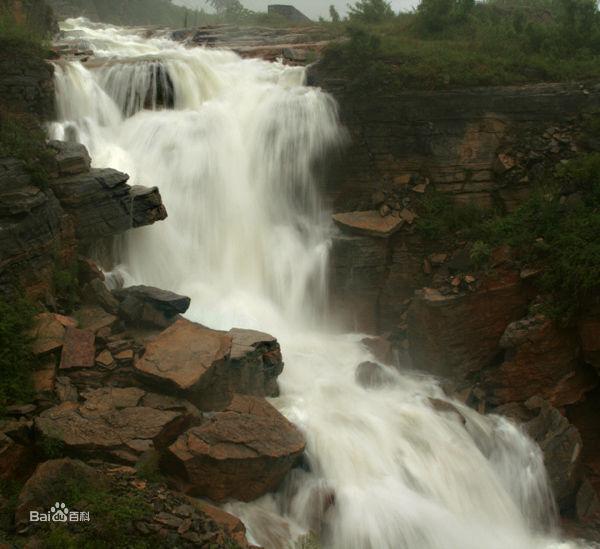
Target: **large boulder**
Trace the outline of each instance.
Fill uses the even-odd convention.
[[[504,351],[504,360],[498,365],[494,365],[482,372],[481,387],[486,391],[486,400],[492,404],[497,405],[509,402],[522,402],[537,394],[557,407],[578,402],[586,392],[592,389],[596,383],[595,376],[591,375],[578,364],[579,347],[576,335],[572,330],[558,328],[552,320],[538,314],[512,323],[506,328],[499,345]]]
[[[189,400],[203,409],[221,408],[229,402],[230,396],[226,381],[223,377],[225,366],[231,350],[232,338],[225,333],[209,329],[184,319],[179,319],[171,326],[154,338],[147,342],[144,354],[135,361],[134,366],[141,379],[164,390],[182,394]]]
[[[333,214],[333,221],[344,231],[352,234],[373,236],[385,238],[400,230],[404,224],[404,220],[400,217],[390,215],[382,216],[379,211],[373,210]]]
[[[518,273],[510,272],[498,272],[492,277],[484,281],[478,291],[446,295],[437,290],[426,288],[422,291],[418,292],[410,307],[408,321],[408,331],[411,357],[416,367],[441,375],[458,379],[463,379],[473,372],[478,372],[492,361],[498,352],[499,342],[508,324],[523,317],[527,309],[529,297],[522,284]]]
[[[38,434],[47,439],[57,441],[67,454],[110,458],[125,462],[136,462],[143,453],[155,448],[161,448],[169,444],[191,424],[200,417],[196,409],[187,402],[146,392],[138,388],[107,388],[92,390],[82,394],[85,400],[82,404],[68,401],[45,411],[35,419],[35,427]]]
[[[283,367],[279,345],[272,336],[251,330],[233,329],[228,333],[213,330],[181,318],[168,328],[147,342],[144,351],[134,364],[137,375],[143,383],[183,396],[200,408],[206,410],[224,409],[236,393],[260,396],[276,396],[278,391],[276,379]]]
[[[231,498],[248,502],[276,489],[304,450],[305,444],[301,433],[269,403],[258,397],[236,396],[226,410],[216,413],[201,425],[190,429],[176,440],[166,451],[163,461],[163,470],[180,480],[182,490],[193,495],[208,497],[216,501],[223,501]]]

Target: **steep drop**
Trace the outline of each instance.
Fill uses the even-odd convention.
[[[332,98],[304,85],[304,70],[258,60],[243,60],[231,52],[197,48],[188,50],[166,38],[148,39],[127,30],[70,19],[64,26],[68,36],[88,41],[97,57],[89,67],[76,63],[61,63],[56,70],[59,120],[49,129],[53,137],[79,140],[89,148],[95,166],[110,166],[129,173],[133,184],[158,185],[170,216],[166,222],[131,232],[111,250],[113,278],[127,285],[145,282],[191,296],[190,318],[215,328],[248,327],[269,331],[279,337],[287,363],[280,381],[282,395],[273,403],[306,434],[308,470],[295,470],[278,493],[249,504],[230,503],[227,507],[244,520],[254,541],[268,548],[296,547],[310,531],[318,535],[322,547],[337,549],[544,549],[576,546],[555,540],[555,513],[540,450],[512,424],[497,416],[484,417],[457,403],[460,414],[435,411],[429,398],[445,398],[435,379],[402,369],[384,387],[365,389],[354,380],[357,365],[372,358],[360,344],[360,334],[339,334],[326,314],[326,288],[330,225],[316,186],[318,162],[345,139]]]

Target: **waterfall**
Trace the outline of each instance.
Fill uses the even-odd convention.
[[[215,328],[248,327],[270,332],[280,340],[286,365],[280,380],[281,396],[272,403],[306,434],[308,468],[293,470],[280,490],[251,503],[230,502],[225,508],[242,518],[253,541],[269,549],[308,547],[307,533],[317,534],[319,547],[337,549],[549,549],[578,547],[556,539],[556,516],[540,450],[519,429],[501,417],[481,415],[456,402],[461,415],[436,412],[429,398],[446,398],[435,379],[406,370],[393,372],[394,382],[376,390],[363,388],[354,381],[357,364],[374,358],[360,345],[361,334],[340,334],[325,315],[327,268],[331,231],[329,217],[321,204],[316,179],[318,163],[345,139],[333,99],[322,91],[304,86],[305,69],[239,57],[231,52],[199,48],[188,49],[163,37],[148,38],[129,30],[71,19],[63,25],[68,38],[87,41],[97,57],[87,68],[77,62],[59,62],[56,69],[58,120],[50,128],[51,137],[78,140],[88,147],[95,167],[114,167],[130,174],[132,184],[158,185],[170,217],[165,222],[130,232],[114,245],[112,273],[127,285],[145,283],[181,293],[193,298],[187,317]]]

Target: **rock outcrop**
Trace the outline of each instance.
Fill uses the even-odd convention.
[[[73,402],[66,402],[47,410],[35,418],[35,428],[41,436],[58,442],[64,451],[72,455],[102,457],[128,463],[135,463],[144,452],[165,447],[190,425],[194,419],[199,420],[200,415],[189,403],[149,393],[137,388],[105,388],[93,390],[83,393],[84,402],[80,404]]]
[[[200,426],[192,428],[181,436],[169,447],[164,459],[163,469],[179,479],[182,489],[191,494],[208,497],[216,501],[223,501],[231,498],[243,501],[250,501],[276,489],[304,450],[304,441],[300,432],[266,401],[258,398],[236,396],[226,409],[211,416]]]

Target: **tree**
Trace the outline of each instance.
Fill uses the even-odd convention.
[[[236,18],[248,15],[252,12],[244,7],[239,0],[205,0],[208,4],[212,6],[218,14],[228,18]]]
[[[330,17],[333,23],[339,23],[341,18],[337,10],[334,5],[330,5],[329,9]]]
[[[358,0],[353,6],[349,6],[349,15],[350,19],[357,20],[368,23],[380,23],[386,19],[394,17],[395,15],[389,3],[385,0]]]
[[[475,5],[475,0],[422,0],[417,9],[417,22],[422,31],[429,33],[438,33],[456,24],[466,21],[472,12]]]

